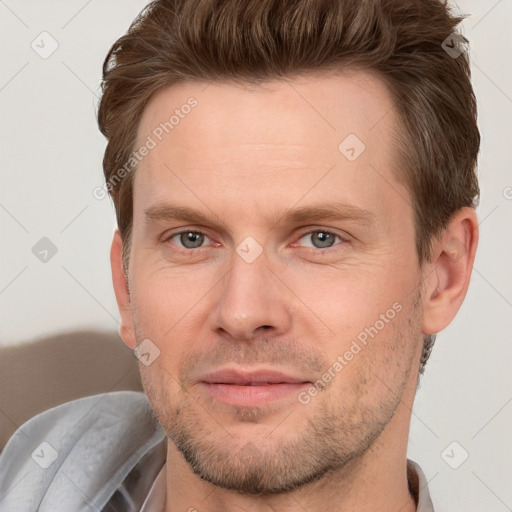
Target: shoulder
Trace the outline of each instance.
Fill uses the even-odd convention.
[[[120,391],[90,396],[63,404],[39,414],[22,425],[10,439],[0,457],[0,510],[32,511],[40,509],[57,510],[85,510],[101,508],[136,463],[149,451],[165,439],[165,434],[155,418],[144,393],[129,391]]]

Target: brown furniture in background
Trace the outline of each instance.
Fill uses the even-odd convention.
[[[91,331],[83,331],[60,334],[43,338],[17,346],[0,347],[0,451],[4,447],[7,441],[20,425],[37,414],[54,406],[82,397],[111,391],[128,390],[142,391],[137,361],[132,350],[126,347],[117,333],[103,333]]]

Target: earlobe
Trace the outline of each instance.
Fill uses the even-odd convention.
[[[120,334],[125,344],[130,348],[135,349],[137,345],[130,301],[130,296],[128,288],[128,280],[123,268],[122,253],[123,242],[119,230],[116,228],[113,238],[110,256],[113,283],[116,299],[121,319]]]
[[[450,324],[462,304],[468,288],[478,242],[478,223],[475,211],[471,208],[462,208],[454,216],[440,238],[435,243],[432,252],[433,256],[431,265],[425,265],[425,295],[423,315],[423,334],[437,334]]]

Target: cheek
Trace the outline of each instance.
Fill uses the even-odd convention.
[[[140,366],[140,372],[141,380],[144,391],[147,396],[152,408],[162,425],[168,425],[172,422],[173,406],[179,402],[178,397],[180,392],[177,380],[173,375],[173,370],[167,367],[168,363],[163,360],[164,354],[151,365],[147,367]]]
[[[201,310],[201,303],[212,286],[210,277],[206,271],[200,269],[181,271],[173,271],[167,268],[144,269],[134,280],[132,288],[132,306],[136,312],[137,324],[142,333],[147,336],[151,333],[157,339],[165,339],[174,332],[183,328],[183,324],[188,324]]]
[[[415,370],[418,348],[420,341],[419,327],[421,323],[419,310],[401,304],[402,308],[390,309],[388,314],[384,313],[387,322],[379,319],[361,329],[354,330],[345,337],[339,339],[339,352],[331,352],[329,360],[340,363],[337,368],[342,368],[333,380],[333,391],[331,395],[331,403],[334,408],[340,403],[344,403],[355,411],[360,410],[373,411],[377,408],[384,408],[394,403],[402,397],[410,377],[410,372]]]
[[[376,405],[379,400],[398,392],[406,379],[414,360],[421,334],[421,311],[414,303],[415,272],[412,266],[408,269],[403,265],[388,260],[386,265],[369,265],[345,269],[334,269],[330,272],[321,271],[308,273],[308,277],[297,275],[295,291],[302,301],[315,316],[303,315],[298,329],[314,338],[315,348],[322,351],[330,366],[325,376],[342,395],[353,389],[348,395],[361,398],[366,395],[370,403]],[[329,331],[327,336],[323,337],[318,334],[326,331],[325,325]],[[314,326],[321,324],[323,331]]]
[[[330,338],[336,337],[341,340],[355,337],[367,328],[377,325],[377,329],[381,331],[405,309],[406,305],[411,299],[416,281],[413,269],[406,269],[404,264],[398,265],[389,260],[383,263],[370,263],[347,265],[329,268],[312,266],[307,272],[302,269],[288,269],[281,274],[297,298],[298,310],[310,313],[301,315],[303,320],[315,317],[324,325],[322,332],[328,328]]]
[[[142,271],[134,282],[132,290],[132,307],[138,343],[145,339],[149,339],[156,344],[160,352],[155,362],[146,368],[140,363],[141,379],[145,390],[149,393],[166,395],[160,399],[167,403],[171,397],[177,397],[180,392],[179,380],[182,361],[187,358],[191,351],[197,350],[197,344],[208,338],[206,330],[209,302],[208,293],[214,284],[209,284],[212,277],[200,271],[193,272],[189,271],[183,272],[172,271],[167,268],[155,268]]]

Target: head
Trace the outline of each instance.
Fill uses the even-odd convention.
[[[475,172],[479,143],[475,103],[466,54],[454,58],[442,48],[459,21],[440,0],[362,1],[356,9],[351,1],[153,1],[111,49],[105,61],[99,125],[108,140],[103,168],[119,223],[112,247],[114,284],[121,313],[123,341],[132,348],[147,342],[159,356],[149,365],[141,364],[141,377],[156,416],[192,468],[206,480],[247,494],[281,492],[306,484],[361,457],[396,423],[407,419],[399,404],[412,404],[415,386],[432,348],[434,336],[453,319],[466,293],[477,241],[476,205],[478,186]],[[233,402],[218,384],[209,383],[215,370],[258,370],[274,368],[295,379],[296,400],[288,393],[271,400]]]

